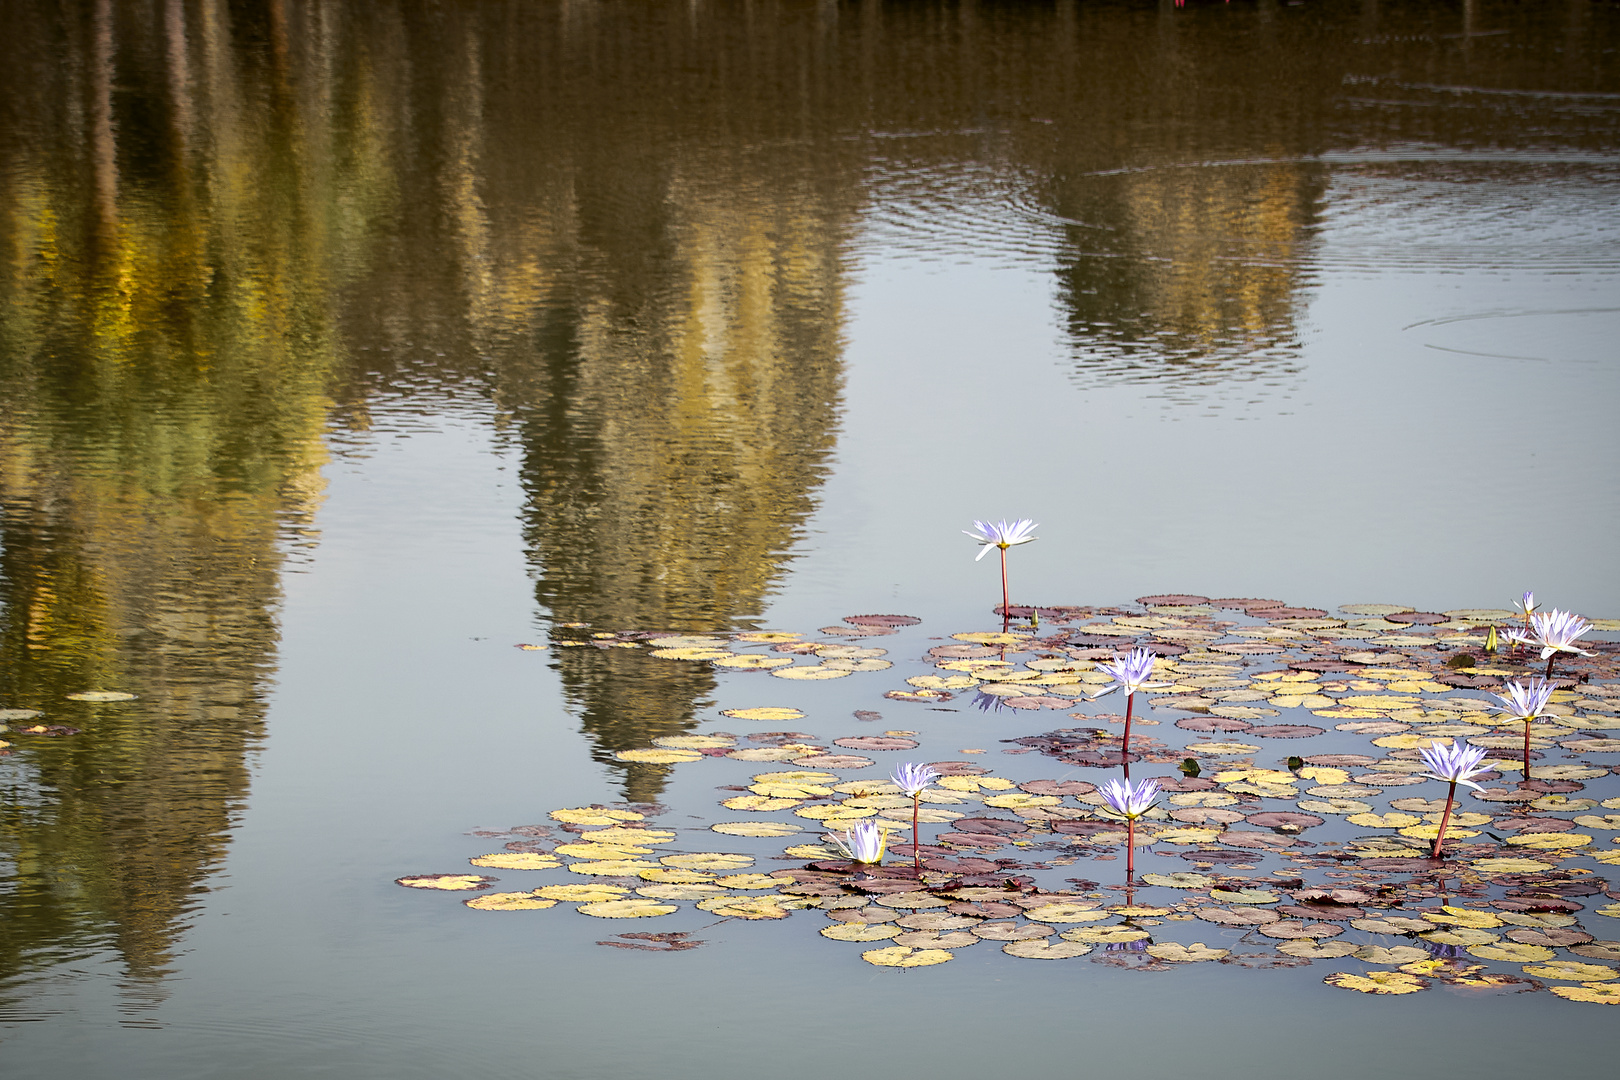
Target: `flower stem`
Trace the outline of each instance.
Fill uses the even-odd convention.
[[[1010,615],[1010,604],[1008,586],[1006,557],[1007,547],[1002,545],[999,552],[1000,556],[1001,574],[1003,590],[1003,632],[1007,632]]]
[[[914,858],[914,868],[920,871],[920,848],[919,823],[920,791],[913,796],[913,836]]]
[[[1553,666],[1557,656],[1555,652],[1548,657],[1548,662],[1544,678],[1551,680],[1553,673]]]
[[[1451,781],[1448,791],[1447,804],[1438,831],[1431,857],[1435,859],[1440,859],[1442,846],[1449,819],[1452,813],[1456,786],[1456,781]]]
[[[1129,760],[1130,732],[1134,699],[1134,693],[1129,693],[1127,697],[1127,709],[1125,717],[1122,752],[1122,763],[1125,780],[1129,780]]]
[[[1134,818],[1127,817],[1127,886],[1134,880]]]
[[[1523,756],[1523,775],[1526,782],[1530,781],[1530,762],[1531,718],[1526,717],[1524,722],[1525,726]]]

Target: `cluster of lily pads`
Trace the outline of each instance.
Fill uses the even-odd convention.
[[[1620,1004],[1620,910],[1603,868],[1620,864],[1620,788],[1611,766],[1620,759],[1620,687],[1613,619],[1590,622],[1584,649],[1566,654],[1532,717],[1519,716],[1506,686],[1540,677],[1540,656],[1509,638],[1524,612],[1492,609],[1427,613],[1399,605],[1346,605],[1335,614],[1258,599],[1162,595],[1125,607],[999,608],[1018,627],[906,641],[914,657],[873,700],[918,709],[916,726],[824,740],[804,731],[708,732],[662,738],[618,756],[677,769],[722,769],[720,807],[745,819],[666,827],[659,806],[614,804],[552,810],[547,821],[496,835],[505,848],[472,857],[475,869],[563,877],[495,893],[496,876],[474,872],[400,877],[407,887],[476,892],[466,906],[487,912],[570,906],[602,919],[673,916],[688,904],[708,917],[761,920],[818,915],[821,938],[863,944],[866,962],[907,968],[947,963],[960,949],[992,941],[1015,958],[1077,958],[1149,972],[1198,961],[1268,968],[1330,962],[1329,984],[1372,993],[1414,993],[1438,984],[1490,994],[1545,989],[1570,1000]],[[643,649],[654,662],[700,663],[735,673],[825,672],[812,680],[892,670],[895,657],[870,641],[917,624],[907,616],[855,616],[818,634],[657,635],[568,627],[551,646]],[[984,738],[1009,756],[997,771],[970,759],[879,763],[883,756],[921,757],[928,710],[982,707]],[[1149,697],[1136,734],[1092,699],[1120,683],[1120,660],[1136,649],[1152,658],[1136,689]],[[805,710],[779,703],[720,710],[724,721],[777,725],[807,720]],[[1138,876],[1102,868],[1124,852],[1184,861]],[[1065,712],[1065,725],[1021,735],[1012,723]],[[1128,787],[1108,775],[1130,764],[1160,774]],[[778,765],[735,784],[728,761]],[[1453,777],[1472,791],[1454,803],[1442,784]],[[1026,763],[1046,759],[1062,770],[1042,779]]]

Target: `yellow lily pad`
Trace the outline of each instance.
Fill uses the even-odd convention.
[[[739,854],[716,852],[698,852],[660,857],[659,862],[666,866],[697,871],[716,871],[741,868],[753,865],[754,861],[753,857]]]
[[[895,946],[888,948],[863,952],[862,959],[877,966],[908,967],[930,966],[947,962],[954,958],[954,954],[946,950],[932,949],[916,949],[904,946]]]
[[[1522,970],[1526,973],[1537,977],[1589,983],[1610,981],[1620,977],[1620,971],[1604,965],[1586,963],[1570,960],[1556,960],[1546,963],[1524,965]]]
[[[469,859],[469,863],[476,866],[512,870],[534,870],[555,868],[561,865],[560,861],[551,855],[533,852],[500,852],[480,856]],[[592,847],[596,845],[576,845],[580,847]]]
[[[647,861],[632,859],[630,860],[607,860],[578,862],[569,864],[568,871],[585,875],[610,876],[634,876],[641,870],[652,866]]]
[[[615,753],[615,757],[619,760],[641,763],[664,764],[682,763],[701,760],[703,755],[694,751],[653,747],[622,750]]]
[[[642,864],[644,868],[636,872],[636,876],[651,882],[674,884],[698,884],[712,882],[715,875],[695,870],[686,870],[647,864]]]
[[[652,848],[635,846],[594,843],[573,843],[558,846],[555,850],[557,854],[572,858],[603,860],[622,859],[653,852]],[[505,866],[510,869],[547,868],[546,866]],[[479,863],[474,864],[502,867],[500,862]],[[489,856],[485,858],[498,858],[501,856]],[[554,860],[550,865],[556,865]]]
[[[395,883],[405,887],[447,891],[469,891],[487,889],[496,879],[488,876],[455,874],[430,874],[409,876],[395,879]]]
[[[1373,971],[1363,975],[1357,975],[1347,972],[1335,972],[1325,977],[1323,982],[1337,987],[1365,993],[1384,994],[1405,994],[1426,990],[1430,984],[1416,976],[1400,971]]]
[[[554,820],[573,824],[610,826],[620,822],[644,820],[644,815],[636,811],[591,807],[567,808],[551,811],[549,815]]]
[[[1544,872],[1547,868],[1547,864],[1534,859],[1504,857],[1500,858],[1485,858],[1472,861],[1469,865],[1483,876],[1491,876],[1499,874],[1518,874]]]
[[[1058,902],[1025,909],[1025,917],[1037,923],[1056,923],[1091,922],[1110,917],[1110,912],[1101,909],[1093,903]]]
[[[493,893],[472,898],[464,902],[465,906],[477,910],[504,911],[545,909],[554,906],[558,901],[539,898],[531,892],[509,892],[505,893]]]
[[[759,821],[757,822],[734,822],[718,823],[710,827],[712,831],[724,834],[754,837],[779,837],[793,835],[803,831],[801,827],[791,823],[771,821]]]
[[[1483,959],[1515,963],[1525,963],[1550,960],[1555,956],[1553,950],[1545,947],[1506,942],[1470,946],[1466,949],[1470,954]]]
[[[631,918],[654,917],[673,913],[679,909],[679,905],[657,903],[647,898],[627,898],[582,904],[575,909],[583,914],[600,918]]]
[[[791,809],[802,805],[803,800],[795,798],[783,798],[754,794],[734,797],[722,801],[720,805],[728,809],[735,810],[761,812],[773,812],[779,810]]]
[[[753,654],[729,655],[714,660],[715,666],[737,670],[765,670],[787,666],[793,663],[792,657],[776,657]]]
[[[754,707],[750,708],[720,710],[720,715],[730,718],[757,721],[788,721],[802,719],[806,715],[800,710],[789,707]]]
[[[697,902],[696,906],[700,909],[725,917],[752,920],[780,919],[786,917],[794,908],[806,905],[797,899],[779,896],[739,897],[722,896]]]
[[[603,884],[565,884],[544,886],[533,891],[534,895],[557,901],[588,902],[618,899],[627,896],[630,890],[622,887]]]
[[[1080,942],[1059,940],[1051,941],[1045,938],[1033,938],[1025,940],[1009,941],[1003,944],[1002,951],[1009,955],[1024,958],[1052,960],[1073,958],[1086,955],[1094,951],[1096,945]]]
[[[1088,943],[1122,943],[1140,940],[1150,937],[1149,932],[1133,927],[1116,924],[1116,925],[1097,927],[1082,927],[1062,932],[1059,936],[1065,940]]]
[[[136,699],[137,695],[132,693],[112,691],[83,691],[65,695],[67,700],[99,703],[122,702]]]
[[[1509,845],[1539,850],[1550,850],[1574,848],[1588,845],[1595,839],[1588,834],[1570,833],[1536,833],[1510,837],[1507,842]]]
[[[784,880],[760,873],[745,873],[722,876],[715,879],[715,884],[729,889],[742,890],[754,890],[773,889],[783,884]]]
[[[768,674],[774,677],[794,680],[813,681],[827,680],[845,677],[853,673],[849,669],[818,666],[783,667],[773,670]]]

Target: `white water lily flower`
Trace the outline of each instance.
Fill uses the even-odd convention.
[[[848,858],[855,862],[876,864],[881,862],[886,850],[887,830],[881,830],[877,824],[869,821],[861,821],[856,823],[840,837],[836,834],[826,834],[826,839],[832,843]]]
[[[975,538],[982,546],[975,561],[981,559],[994,547],[1004,551],[1010,547],[1030,542],[1038,538],[1031,534],[1038,526],[1030,519],[1019,519],[1010,523],[1004,520],[993,523],[975,520],[973,530],[963,530],[964,534]]]
[[[1548,659],[1559,653],[1570,653],[1585,656],[1596,655],[1574,645],[1575,640],[1591,630],[1592,624],[1578,615],[1561,611],[1555,608],[1548,612],[1531,615],[1533,642],[1541,647],[1541,659]]]

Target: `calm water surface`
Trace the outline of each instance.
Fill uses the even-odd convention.
[[[1200,966],[1169,978],[971,953],[940,969],[881,972],[813,939],[805,919],[706,928],[706,948],[661,957],[594,947],[597,919],[479,915],[392,885],[395,876],[463,867],[474,828],[540,821],[551,808],[627,798],[709,813],[708,783],[612,758],[759,695],[750,678],[589,649],[517,652],[558,627],[810,630],[862,611],[904,611],[926,621],[896,652],[990,622],[996,572],[958,531],[974,516],[1034,516],[1043,540],[1014,553],[1014,599],[1086,605],[1165,591],[1444,608],[1504,606],[1523,589],[1595,617],[1620,615],[1610,549],[1620,518],[1620,11],[1601,2],[1016,3],[183,0],[14,1],[0,7],[0,708],[38,709],[80,735],[20,741],[0,763],[0,1054],[10,1076],[210,1077],[487,1075],[560,1077],[809,1076],[856,1065],[950,1078],[1021,1069],[1219,1076],[1434,1076],[1434,1031],[1481,1077],[1594,1067],[1614,1050],[1603,1010],[1549,997],[1354,999],[1309,975]],[[1026,732],[1012,720],[893,710],[936,754]],[[807,685],[831,739],[870,695]],[[86,688],[138,693],[118,706],[64,700]]]

